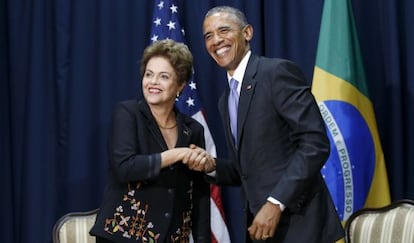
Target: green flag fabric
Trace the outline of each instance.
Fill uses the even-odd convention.
[[[317,101],[326,126],[331,145],[331,153],[324,167],[321,171],[327,184],[341,220],[345,221],[356,210],[366,207],[381,207],[390,203],[390,195],[387,175],[383,153],[378,133],[373,106],[369,97],[363,63],[352,11],[352,6],[350,0],[325,0],[321,25],[312,86],[312,91]]]

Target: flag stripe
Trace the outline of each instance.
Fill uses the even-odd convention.
[[[359,43],[351,9],[350,1],[344,0],[334,1],[330,0],[325,2],[323,11],[321,31],[319,38],[316,65],[323,69],[327,70],[331,73],[351,83],[367,96],[366,79],[362,61]]]
[[[214,224],[211,224],[211,229],[213,233],[214,237],[217,242],[221,242],[225,243],[230,242],[229,233],[227,229],[227,227],[222,217],[221,211],[218,207],[218,204],[216,204],[217,201],[213,199],[215,197],[211,197],[211,220],[215,222]]]
[[[205,119],[203,114],[200,109],[200,111],[191,116],[196,120],[203,125],[204,129],[205,140],[206,146],[206,150],[214,157],[216,157],[217,156],[216,149],[212,136]]]

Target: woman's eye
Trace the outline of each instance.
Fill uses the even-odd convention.
[[[149,72],[145,72],[144,75],[144,77],[148,78],[152,76],[153,75]]]
[[[169,79],[169,76],[167,75],[161,75],[160,77],[162,78],[160,79],[167,80]]]

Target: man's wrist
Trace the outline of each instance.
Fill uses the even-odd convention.
[[[216,175],[216,170],[212,170],[214,171],[206,172],[207,175],[211,177],[215,177]]]
[[[267,199],[267,201],[275,205],[278,205],[280,208],[282,212],[283,212],[286,207],[284,204],[283,204],[278,200],[270,196]]]

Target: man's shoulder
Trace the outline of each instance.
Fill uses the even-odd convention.
[[[296,63],[291,60],[282,58],[275,57],[259,56],[254,56],[254,58],[252,54],[251,64],[252,66],[256,66],[257,70],[260,72],[272,72],[270,73],[290,70],[300,70],[300,67]]]
[[[268,65],[284,65],[282,64],[289,65],[296,65],[294,62],[288,59],[276,57],[260,56],[255,56],[256,60],[259,64]]]

